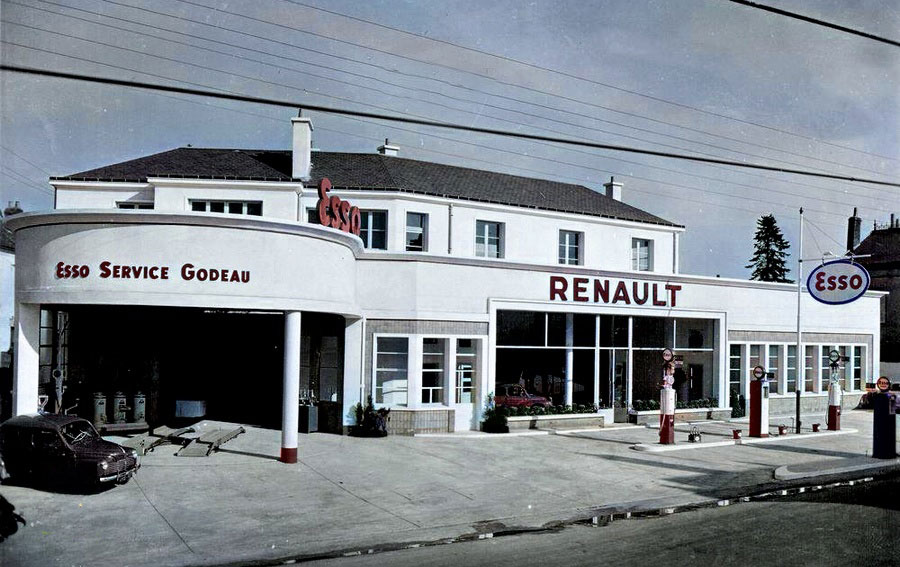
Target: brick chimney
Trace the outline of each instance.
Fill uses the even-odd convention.
[[[847,242],[847,251],[850,252],[854,251],[859,244],[860,240],[861,222],[861,218],[857,216],[857,208],[854,207],[853,215],[848,219]]]
[[[399,151],[399,147],[390,144],[388,138],[385,139],[384,145],[378,147],[376,151],[380,154],[388,156],[397,156]]]
[[[604,184],[605,191],[605,195],[608,197],[618,201],[622,201],[622,190],[623,184],[618,182],[614,182],[614,177],[611,177],[609,182]]]
[[[311,136],[313,128],[310,118],[302,117],[302,109],[297,117],[291,118],[292,128],[292,171],[291,176],[295,179],[308,180],[310,176],[311,164]]]

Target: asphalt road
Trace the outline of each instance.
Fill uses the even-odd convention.
[[[558,565],[574,566],[615,565],[811,565],[900,565],[900,481],[899,477],[803,493],[661,516],[619,520],[601,527],[578,525],[556,531],[516,535],[316,562],[315,564],[354,567],[381,565],[404,566],[455,566],[483,565],[516,567]]]

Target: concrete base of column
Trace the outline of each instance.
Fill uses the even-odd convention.
[[[281,447],[280,461],[287,464],[293,464],[297,463],[298,459],[298,448],[289,448]]]

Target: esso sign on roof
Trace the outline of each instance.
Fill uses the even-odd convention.
[[[807,281],[807,287],[810,294],[814,299],[827,304],[842,304],[851,302],[862,296],[868,289],[870,282],[870,275],[862,265],[844,259],[824,263],[813,270],[810,274]]]

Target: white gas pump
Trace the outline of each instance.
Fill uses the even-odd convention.
[[[840,362],[848,360],[848,357],[842,356],[837,350],[833,350],[828,354],[831,361],[831,377],[828,389],[828,400],[827,429],[834,431],[840,430],[840,422],[842,399],[842,390],[839,380]]]
[[[103,392],[95,392],[93,399],[93,424],[98,428],[108,423],[106,397]]]
[[[144,423],[146,414],[146,399],[144,394],[139,391],[134,394],[133,401],[133,417],[132,421],[136,423]]]

